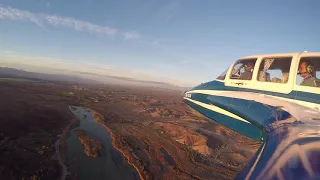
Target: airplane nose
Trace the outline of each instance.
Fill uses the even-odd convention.
[[[206,87],[205,83],[201,83],[201,84],[195,86],[190,89],[184,91],[182,95],[182,98],[190,98],[191,96],[190,91],[197,89],[202,89]]]
[[[188,98],[190,99],[193,92],[191,91],[198,90],[203,90],[208,89],[207,83],[201,83],[189,89],[184,91],[182,95],[182,98]]]
[[[185,90],[187,91],[184,91],[182,98],[190,98],[191,96],[190,92],[189,94],[190,90]]]
[[[185,90],[182,94],[182,98],[186,97],[186,92],[187,94],[188,90]]]

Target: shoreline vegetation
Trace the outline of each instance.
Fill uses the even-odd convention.
[[[109,132],[111,137],[112,137],[112,144],[114,148],[122,154],[125,158],[125,159],[129,165],[133,166],[136,170],[139,176],[140,180],[144,180],[149,178],[144,178],[144,177],[141,172],[141,171],[144,172],[142,168],[140,171],[140,168],[134,163],[132,159],[134,158],[131,154],[129,150],[122,149],[120,145],[120,143],[117,143],[117,139],[115,134],[112,131],[107,125],[102,122],[104,121],[97,122],[102,126]],[[150,177],[151,175],[144,173],[145,176]]]
[[[70,173],[68,170],[69,167],[68,166],[66,158],[66,141],[70,135],[71,130],[79,126],[80,121],[78,119],[72,112],[71,109],[73,110],[77,110],[77,108],[73,106],[69,106],[69,112],[71,115],[72,119],[69,125],[66,126],[63,131],[60,135],[60,138],[57,140],[56,145],[57,146],[56,151],[56,157],[58,158],[57,161],[58,161],[60,165],[62,170],[62,174],[60,179],[63,180],[68,179],[68,177],[67,177]]]
[[[92,115],[95,119],[96,117],[96,122],[105,128],[109,133],[112,139],[112,143],[113,147],[123,155],[128,164],[135,168],[139,176],[140,180],[142,180],[149,179],[151,176],[152,175],[145,171],[143,171],[144,167],[140,167],[138,163],[136,162],[138,162],[132,154],[132,152],[126,148],[122,148],[120,147],[125,147],[121,145],[121,141],[112,131],[107,125],[105,121],[104,121],[105,119],[103,115],[94,110],[89,109],[94,113]],[[118,139],[120,140],[118,142],[117,138]]]
[[[55,157],[59,164],[61,168],[62,173],[60,178],[61,180],[65,180],[68,173],[68,168],[66,164],[65,153],[66,148],[66,144],[65,142],[67,138],[72,126],[72,121],[70,124],[66,126],[66,127],[63,131],[59,136],[60,136],[56,142],[55,143],[55,148],[56,154],[55,152]]]
[[[81,130],[75,130],[75,132],[77,135],[81,143],[84,147],[84,151],[87,156],[95,158],[100,156],[101,154],[102,145],[100,141],[92,139],[92,137],[88,136],[86,132],[87,131]]]
[[[108,131],[112,139],[112,146],[119,152],[123,155],[126,162],[135,169],[138,175],[140,180],[150,179],[151,175],[151,174],[143,170],[145,168],[143,167],[138,167],[138,162],[132,154],[133,153],[129,150],[121,148],[121,140],[117,140],[118,138],[106,124],[104,116],[96,111],[87,107],[82,107],[88,112],[92,112],[92,116],[94,117],[96,122],[103,127]],[[80,120],[71,112],[77,110],[77,107],[73,106],[70,106],[70,111],[75,119],[71,124],[67,130],[67,132],[61,140],[60,145],[62,146],[62,150],[60,150],[61,156],[64,162],[64,166],[66,163],[66,156],[65,152],[66,148],[66,140],[70,135],[71,130],[75,128],[80,125],[79,124]],[[77,133],[79,140],[83,139],[85,135],[85,131],[81,130],[76,130],[75,132]],[[90,152],[89,155],[87,153],[85,149],[85,153],[90,157]],[[81,143],[85,146],[86,142]],[[62,163],[61,166],[63,167]]]

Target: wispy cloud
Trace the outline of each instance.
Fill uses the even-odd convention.
[[[75,30],[89,33],[109,36],[113,36],[117,33],[117,29],[112,28],[104,26],[93,24],[89,22],[79,20],[69,17],[63,17],[55,15],[41,14],[29,12],[30,11],[21,10],[9,7],[4,7],[0,5],[0,19],[4,19],[16,21],[24,21],[31,22],[41,27],[45,25],[48,25],[60,28],[70,28]]]
[[[181,64],[186,65],[190,64],[191,62],[195,62],[196,60],[196,58],[192,57],[186,53],[182,53],[178,51],[174,48],[169,45],[167,45],[167,43],[161,41],[167,41],[164,39],[156,39],[148,43],[148,44],[152,45],[156,48],[170,54],[173,57]]]
[[[135,32],[126,32],[124,33],[123,34],[124,38],[130,40],[135,40],[140,38],[141,36],[141,35]]]
[[[182,60],[181,63],[184,64],[188,64],[189,62],[189,60]]]
[[[155,40],[151,43],[156,46],[157,45],[159,45],[159,41],[157,40]]]
[[[158,10],[158,16],[162,19],[168,21],[175,17],[177,15],[178,15],[182,8],[182,5],[180,0],[172,0],[174,1],[169,1],[171,2],[162,7]]]

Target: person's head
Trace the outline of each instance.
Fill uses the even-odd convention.
[[[313,67],[312,66],[309,62],[305,61],[301,61],[299,65],[299,70],[298,68],[300,76],[304,78],[311,75],[312,76]]]
[[[254,68],[254,64],[255,66],[254,62],[249,61],[249,62],[246,63],[245,70],[248,71],[252,71]]]

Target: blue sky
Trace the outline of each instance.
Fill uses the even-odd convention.
[[[37,66],[39,70],[51,72],[49,69],[77,70],[95,72],[100,69],[99,73],[148,80],[162,81],[184,86],[191,86],[214,79],[234,62],[237,58],[251,54],[308,51],[319,51],[320,43],[320,10],[320,1],[314,0],[305,1],[291,0],[278,1],[274,0],[264,1],[249,0],[237,1],[228,1],[204,0],[200,1],[188,0],[126,0],[98,0],[94,1],[74,0],[27,0],[0,0],[0,56],[4,65],[14,65],[21,64],[25,67]]]

